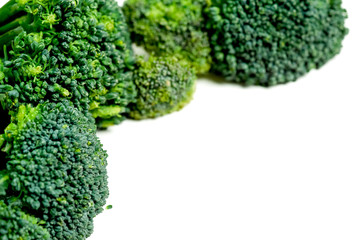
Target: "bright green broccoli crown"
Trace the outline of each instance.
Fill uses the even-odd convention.
[[[93,218],[102,211],[108,197],[107,176],[107,155],[96,135],[95,121],[86,117],[68,101],[56,103],[43,103],[34,108],[29,105],[20,105],[17,112],[11,113],[12,119],[1,136],[3,156],[1,160],[0,179],[0,198],[9,205],[16,204],[24,212],[40,219],[43,227],[49,232],[52,240],[75,239],[85,239],[90,236],[93,230]]]
[[[42,221],[32,216],[25,213],[18,207],[5,204],[5,202],[0,200],[0,239],[3,240],[50,240],[50,236],[46,229],[42,227]]]
[[[208,17],[207,24],[212,50],[213,60],[212,71],[221,74],[228,80],[243,83],[247,85],[259,85],[268,86],[295,81],[301,76],[313,69],[319,68],[341,51],[343,40],[348,31],[344,26],[344,22],[347,16],[346,12],[341,6],[341,0],[286,0],[264,0],[260,1],[252,0],[239,1],[235,0],[212,0],[212,5],[207,12]]]
[[[180,110],[188,103],[192,100],[192,97],[195,90],[196,77],[193,68],[189,65],[187,61],[179,61],[174,57],[155,57],[151,56],[148,61],[143,60],[143,57],[138,59],[134,73],[134,81],[136,85],[138,93],[138,98],[136,103],[131,105],[130,118],[136,119],[155,118],[176,111]]]
[[[124,5],[123,10],[128,22],[133,41],[140,45],[144,46],[146,50],[160,56],[173,55],[180,59],[184,59],[190,62],[195,69],[197,73],[206,73],[209,71],[211,64],[210,50],[209,41],[207,35],[203,30],[204,25],[203,12],[205,1],[183,0],[127,0]]]
[[[135,59],[131,46],[130,35],[121,9],[114,0],[61,0],[49,1],[45,0],[33,1],[12,1],[0,9],[0,53],[4,47],[3,65],[0,71],[0,86],[10,88],[9,92],[0,92],[4,95],[10,95],[7,99],[6,104],[9,109],[22,103],[29,103],[38,104],[46,101],[57,102],[67,99],[73,102],[75,106],[84,111],[90,111],[99,118],[109,118],[110,113],[112,118],[123,119],[123,114],[129,111],[127,105],[135,99],[136,93],[131,79],[125,76],[132,70]],[[109,106],[116,106],[122,109],[117,112],[106,112],[102,115],[97,114],[102,107],[109,108]],[[32,24],[17,24],[24,17],[30,20]],[[10,12],[4,16],[4,12]],[[120,88],[127,86],[125,90]]]

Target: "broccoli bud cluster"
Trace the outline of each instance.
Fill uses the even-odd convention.
[[[130,110],[129,117],[135,119],[154,118],[180,110],[188,103],[192,100],[192,96],[195,90],[196,76],[194,70],[187,61],[179,61],[174,57],[157,57],[151,56],[146,62],[143,58],[139,58],[136,64],[136,69],[134,72],[134,80],[138,94],[137,101],[130,106]]]
[[[198,73],[206,73],[209,69],[214,73],[223,76],[226,80],[248,85],[270,86],[295,81],[299,78],[313,69],[318,69],[340,52],[343,40],[348,31],[344,24],[347,14],[341,5],[341,0],[261,0],[216,0],[208,1],[186,0],[128,0],[124,6],[124,13],[129,24],[132,38],[137,43],[158,55],[173,55],[190,62]],[[201,68],[199,63],[207,63],[208,67]]]
[[[130,78],[125,76],[130,75],[135,59],[134,54],[131,48],[130,37],[124,17],[120,8],[114,0],[83,0],[79,1],[67,0],[59,1],[11,1],[0,9],[0,37],[0,46],[4,46],[3,66],[0,70],[0,86],[8,85],[12,87],[11,91],[16,91],[18,96],[14,99],[8,99],[9,109],[22,103],[39,103],[47,101],[57,102],[66,99],[71,100],[75,106],[84,111],[90,111],[100,122],[104,119],[112,118],[113,123],[118,123],[124,119],[123,114],[128,112],[127,105],[135,100],[136,94],[134,85]],[[23,17],[32,23],[24,22]],[[15,30],[17,34],[12,34]]]
[[[107,155],[96,135],[97,128],[105,128],[123,121],[126,117],[135,119],[154,118],[180,109],[190,101],[195,88],[195,71],[189,62],[180,61],[175,57],[150,57],[149,61],[145,61],[141,58],[136,59],[131,46],[130,34],[121,9],[114,0],[65,0],[47,1],[11,0],[0,8],[0,202],[0,240],[71,240],[83,240],[90,236],[93,231],[93,218],[102,212],[108,196]],[[192,21],[200,14],[197,6],[192,10],[183,12],[191,15]],[[208,61],[198,62],[202,68],[209,68]],[[200,40],[202,32],[199,31],[193,40]],[[198,49],[202,51],[201,45],[195,45]]]
[[[0,200],[0,240],[17,240],[21,239],[32,240],[50,240],[50,235],[46,229],[42,226],[42,222],[38,219],[24,212],[17,206],[8,205],[4,201]]]
[[[203,12],[206,1],[182,0],[127,0],[124,5],[123,10],[129,25],[133,41],[138,44],[144,46],[146,50],[160,56],[164,56],[171,55],[181,59],[186,59],[193,66],[197,73],[201,74],[208,72],[211,66],[210,46],[207,34],[203,31],[204,27],[204,21]]]
[[[347,15],[340,0],[166,0],[127,0],[123,8],[119,7],[115,0],[9,0],[0,10],[0,240],[85,240],[93,231],[93,218],[102,212],[108,196],[107,154],[96,135],[96,130],[118,124],[126,118],[137,120],[162,116],[181,109],[191,101],[196,86],[196,75],[211,72],[222,75],[226,80],[248,85],[270,86],[295,81],[311,70],[319,68],[340,52],[343,40],[348,31],[345,25]],[[131,40],[142,46],[151,54],[147,60],[134,54]]]
[[[340,52],[342,41],[347,32],[344,23],[346,16],[346,11],[341,8],[341,1],[307,0],[300,1],[296,0],[285,1],[281,0],[265,0],[261,1],[251,0],[242,1],[232,0],[213,0],[211,6],[207,11],[207,27],[210,38],[213,59],[214,63],[212,67],[213,72],[223,75],[228,80],[251,85],[260,85],[269,86],[294,81],[314,68],[319,68]]]
[[[8,238],[14,239],[11,234],[28,234],[33,235],[31,239],[45,239],[49,235],[51,240],[70,239],[86,239],[93,231],[93,218],[102,211],[108,196],[107,177],[107,153],[103,150],[100,142],[96,135],[96,127],[95,122],[84,115],[68,101],[56,103],[47,102],[34,107],[30,105],[21,105],[16,112],[12,112],[11,122],[3,131],[0,141],[4,153],[1,160],[0,179],[0,207],[6,210],[5,214],[9,219],[7,221],[14,230],[9,232]],[[35,238],[36,234],[43,234],[43,238]]]

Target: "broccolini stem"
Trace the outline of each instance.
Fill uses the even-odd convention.
[[[0,7],[0,25],[4,25],[3,24],[8,22],[9,20],[10,19],[19,13],[24,10],[23,7],[24,6],[20,4],[15,0],[11,0],[5,4],[1,9]]]
[[[23,27],[20,26],[16,28],[12,30],[11,30],[0,36],[0,46],[7,45],[17,36],[22,32],[24,31]]]
[[[7,32],[17,28],[17,27],[22,26],[25,24],[31,24],[32,18],[30,15],[26,15],[21,17],[20,17],[16,19],[11,22],[4,25],[0,25],[0,34],[4,34],[7,33]]]
[[[33,17],[25,12],[24,8],[28,0],[11,0],[4,5],[4,6],[0,8],[0,46],[7,45],[18,35],[22,32],[31,30],[34,26],[33,22]]]

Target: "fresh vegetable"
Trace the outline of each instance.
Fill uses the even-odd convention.
[[[138,94],[137,101],[130,105],[130,110],[129,117],[135,119],[153,118],[165,115],[175,111],[181,110],[184,106],[192,100],[192,97],[195,90],[196,76],[194,70],[187,61],[180,61],[174,57],[160,57],[150,56],[149,60],[147,61],[140,57],[137,62],[134,74],[134,79]]]
[[[211,65],[210,47],[207,35],[203,30],[205,25],[204,24],[203,11],[207,1],[191,0],[127,0],[124,5],[123,10],[130,28],[132,38],[135,43],[144,47],[149,52],[161,56],[174,56],[180,59],[187,60],[195,69],[198,74],[208,73]]]
[[[108,195],[107,176],[107,155],[96,135],[96,128],[94,120],[85,116],[67,100],[59,103],[50,103],[46,102],[34,107],[28,104],[20,105],[17,112],[10,112],[10,117],[1,119],[1,126],[8,124],[6,128],[0,129],[0,144],[2,151],[0,165],[0,208],[4,210],[0,214],[6,218],[0,221],[1,239],[49,239],[54,240],[75,239],[79,240],[88,238],[93,230],[93,218],[102,212]],[[9,231],[5,232],[7,226]]]
[[[7,108],[12,109],[23,103],[37,104],[47,101],[57,102],[67,99],[73,102],[75,106],[84,112],[89,111],[96,117],[99,125],[104,118],[114,124],[121,122],[128,111],[127,105],[135,100],[136,92],[130,76],[135,60],[126,23],[121,9],[114,0],[56,0],[52,1],[11,0],[0,9],[0,52],[3,52],[2,63],[0,70],[0,89],[6,88],[10,91],[1,93],[7,97],[5,101]]]
[[[0,201],[0,239],[3,240],[20,240],[18,239],[35,240],[50,239],[50,236],[46,229],[41,226],[41,221],[38,219],[30,215],[23,212],[18,206],[10,205],[5,204],[4,201]]]
[[[212,71],[223,76],[228,80],[250,85],[259,85],[268,86],[295,81],[311,70],[322,66],[340,52],[343,40],[348,31],[344,25],[347,15],[345,10],[341,7],[341,0],[264,0],[260,1],[252,0],[241,1],[237,0],[212,0],[212,5],[207,11],[207,19],[206,23],[211,45],[213,60]]]

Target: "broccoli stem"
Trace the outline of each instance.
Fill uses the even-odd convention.
[[[23,27],[20,26],[16,28],[12,30],[11,30],[0,36],[0,46],[7,45],[17,36],[22,32],[24,31]]]
[[[6,3],[3,7],[0,8],[0,23],[1,25],[5,23],[14,16],[24,10],[22,6],[17,3],[16,0],[10,0],[10,1]]]
[[[32,15],[28,14],[24,11],[24,7],[27,0],[22,0],[17,2],[17,0],[11,0],[5,4],[0,10],[0,46],[4,45],[8,45],[17,35],[24,31],[30,32],[36,29],[33,20],[34,20]]]
[[[18,18],[9,23],[2,25],[0,25],[0,34],[5,34],[5,33],[25,24],[30,24],[32,20],[32,17],[30,15],[26,15]]]

